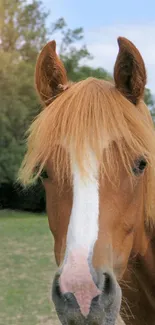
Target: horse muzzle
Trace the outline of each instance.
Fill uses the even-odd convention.
[[[85,282],[81,282],[78,286],[78,291],[76,286],[70,286],[70,279],[66,282],[64,287],[62,286],[61,281],[61,274],[57,273],[53,281],[52,296],[56,311],[60,320],[63,325],[116,325],[116,320],[120,310],[121,300],[121,290],[114,275],[111,271],[103,270],[97,271],[93,270],[93,273],[91,279],[89,277],[85,278]]]

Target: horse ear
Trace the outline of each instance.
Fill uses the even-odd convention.
[[[142,97],[143,97],[147,78],[146,75],[146,71],[145,67],[144,62],[139,52],[135,46],[128,40],[126,38],[120,37],[118,38],[119,52],[116,61],[114,69],[114,77],[116,88],[129,100],[134,104],[136,105]]]
[[[56,96],[66,87],[67,83],[67,76],[66,71],[63,64],[59,58],[56,53],[56,43],[53,39],[53,41],[47,43],[40,53],[38,58],[37,60],[35,72],[35,81],[36,87],[41,99],[45,105],[47,105],[51,103],[55,97]]]

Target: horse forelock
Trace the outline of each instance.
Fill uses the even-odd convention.
[[[105,173],[111,181],[117,180],[117,169],[119,168],[116,158],[116,152],[120,155],[123,165],[126,169],[132,181],[133,175],[131,171],[132,164],[135,159],[140,156],[145,156],[148,163],[145,179],[145,188],[147,204],[147,215],[151,215],[150,210],[153,204],[153,192],[155,181],[154,171],[155,161],[155,151],[154,130],[150,120],[150,116],[147,108],[142,101],[136,106],[131,103],[123,96],[119,92],[113,84],[93,78],[88,79],[72,85],[54,101],[40,113],[29,129],[28,148],[20,173],[20,178],[25,184],[38,178],[42,171],[47,165],[50,160],[53,172],[61,184],[65,178],[73,182],[73,175],[71,169],[71,164],[70,149],[74,148],[74,157],[76,161],[80,172],[83,178],[87,177],[89,168],[85,168],[85,160],[89,165],[88,148],[93,152],[98,162],[101,174]],[[40,166],[39,167],[36,173],[36,166]]]

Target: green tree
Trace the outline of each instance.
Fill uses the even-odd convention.
[[[30,4],[25,0],[0,0],[0,90],[0,145],[1,149],[0,162],[0,183],[13,182],[16,178],[17,172],[24,153],[25,147],[23,140],[25,132],[34,117],[40,111],[40,105],[34,89],[34,69],[36,60],[38,53],[45,44],[50,36],[50,39],[56,30],[62,33],[61,53],[66,65],[75,59],[75,66],[78,66],[81,59],[90,56],[85,46],[83,44],[80,49],[76,51],[76,46],[73,46],[74,43],[83,39],[83,31],[81,28],[71,31],[63,19],[62,19],[53,24],[52,29],[48,30],[46,24],[47,13],[42,8],[42,3],[37,0],[32,0]],[[75,67],[69,73],[72,74]]]
[[[80,68],[80,64],[83,59],[91,59],[92,57],[89,52],[85,44],[81,44],[82,41],[83,43],[84,37],[84,33],[83,28],[70,29],[63,18],[59,18],[52,26],[52,30],[51,34],[54,36],[57,32],[59,35],[60,40],[59,49],[59,55],[64,64],[65,67],[67,72],[68,78],[73,81],[77,81],[78,79],[78,72]],[[79,41],[80,42],[80,46],[78,46]]]
[[[37,112],[39,107],[35,93],[33,87],[33,66],[30,64],[20,60],[18,64],[12,64],[17,57],[10,53],[5,53],[2,51],[0,51],[0,119],[0,146],[1,150],[0,159],[0,182],[5,182],[12,181],[15,179],[18,168],[23,155],[24,149],[23,141],[24,137],[24,133],[33,117]]]
[[[153,96],[150,90],[151,89],[146,88],[145,90],[145,94],[144,99],[146,103],[149,107],[151,109],[153,109],[155,104]]]
[[[8,52],[12,53],[17,51],[20,55],[20,59],[29,60],[33,63],[36,58],[36,56],[41,47],[46,43],[47,39],[47,30],[45,22],[46,22],[47,14],[46,12],[42,10],[42,3],[36,0],[32,0],[30,4],[25,0],[0,0],[0,47],[4,52]]]
[[[154,122],[155,122],[155,99],[150,90],[151,89],[146,88],[145,90],[145,94],[144,98],[145,102],[149,108]]]
[[[89,66],[83,65],[84,66],[79,66],[77,70],[75,72],[73,69],[72,74],[72,79],[73,81],[77,81],[85,79],[89,77],[94,77],[100,79],[108,80],[111,81],[112,79],[112,77],[105,69],[101,68],[94,68]]]
[[[88,77],[94,77],[108,80],[112,79],[111,75],[105,70],[102,68],[93,68],[87,65],[83,65],[83,60],[87,58],[87,62],[93,58],[89,52],[84,42],[84,33],[83,28],[70,29],[63,18],[59,18],[52,26],[52,35],[55,35],[57,32],[60,39],[59,50],[59,55],[65,66],[69,80],[75,82],[84,79]],[[80,41],[80,46],[78,45]]]
[[[34,0],[29,4],[23,0],[0,0],[0,99],[0,146],[1,150],[0,161],[0,181],[1,183],[14,181],[22,158],[25,147],[23,143],[24,134],[29,124],[33,118],[39,111],[39,103],[34,90],[34,69],[36,58],[41,47],[45,44],[47,33],[45,25],[45,20],[48,15],[41,10],[41,2]]]

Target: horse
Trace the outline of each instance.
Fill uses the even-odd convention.
[[[133,43],[123,37],[118,37],[118,52],[114,68],[114,77],[112,82],[94,78],[90,78],[73,83],[68,80],[65,68],[57,53],[55,40],[48,42],[41,51],[37,59],[35,73],[35,83],[37,92],[43,105],[43,109],[35,119],[29,128],[27,140],[27,150],[19,172],[19,178],[24,186],[34,184],[40,176],[42,180],[46,195],[46,207],[50,229],[54,237],[54,247],[55,257],[58,268],[53,281],[52,290],[52,297],[58,317],[63,325],[115,325],[118,318],[127,325],[153,325],[155,312],[155,297],[154,293],[155,285],[155,234],[154,230],[155,216],[154,204],[155,168],[155,136],[153,124],[149,110],[144,101],[144,93],[147,80],[145,64],[141,55]]]

